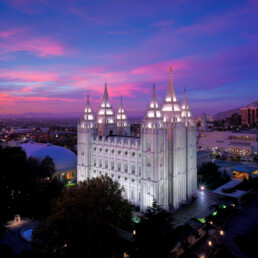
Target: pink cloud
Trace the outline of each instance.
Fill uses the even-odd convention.
[[[12,29],[10,30],[6,30],[0,31],[0,38],[8,38],[12,36],[16,35],[21,32],[23,31],[20,29]]]
[[[45,72],[25,71],[10,70],[4,69],[0,69],[0,78],[5,79],[3,80],[14,81],[33,82],[42,82],[55,81],[59,78],[58,77],[57,73],[51,72]]]
[[[33,38],[28,40],[22,39],[17,39],[9,41],[9,40],[0,43],[0,49],[2,48],[2,51],[0,50],[0,53],[8,53],[20,51],[27,51],[41,57],[56,56],[62,56],[66,54],[65,47],[61,44],[48,38]]]
[[[166,73],[168,76],[170,67],[172,67],[172,70],[176,70],[177,72],[184,69],[188,66],[188,62],[185,60],[179,60],[174,59],[176,60],[163,61],[165,62],[159,62],[149,65],[142,66],[132,70],[132,75],[144,75],[145,78],[148,77],[153,80],[161,79]]]
[[[53,98],[47,97],[40,97],[32,96],[34,97],[24,96],[16,96],[3,93],[1,93],[0,96],[0,101],[9,102],[23,101],[30,102],[52,102],[61,101],[70,102],[74,102],[74,100],[67,98],[59,98],[51,97]]]

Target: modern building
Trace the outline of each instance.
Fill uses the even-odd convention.
[[[45,143],[39,143],[32,141],[30,141],[30,142],[19,145],[23,148],[27,155],[27,157],[32,157],[37,159],[42,160],[47,156],[48,156],[53,159],[55,166],[56,171],[53,176],[59,178],[60,180],[71,179],[76,179],[77,162],[77,158],[75,154],[71,151],[63,147],[59,146],[53,145],[49,143],[43,144]]]
[[[258,104],[251,104],[246,107],[241,108],[241,124],[244,125],[257,125],[258,123]]]
[[[197,178],[196,171],[196,127],[187,100],[185,91],[182,105],[181,106],[175,94],[172,76],[172,70],[170,70],[169,83],[166,95],[162,106],[158,103],[154,85],[150,103],[149,103],[145,117],[141,125],[141,137],[130,136],[129,125],[124,107],[123,106],[122,99],[116,116],[108,96],[107,84],[105,84],[104,94],[97,115],[96,119],[89,102],[89,97],[87,97],[86,107],[78,126],[78,139],[77,182],[83,181],[89,178],[96,177],[102,175],[107,175],[118,182],[124,189],[124,197],[143,211],[155,201],[166,210],[179,208],[179,206],[196,195]]]
[[[232,171],[232,177],[234,178],[238,178],[242,179],[244,178],[249,179],[250,176],[253,177],[253,178],[258,176],[258,165],[247,165],[242,164],[235,166],[231,169]]]
[[[201,168],[203,165],[209,163],[207,162],[211,162],[210,153],[211,152],[203,151],[197,151],[197,169]]]
[[[206,113],[202,113],[201,118],[200,124],[199,131],[203,132],[207,132],[208,130],[207,122]]]
[[[215,131],[202,133],[198,141],[198,149],[210,151],[214,153],[224,154],[228,154],[230,156],[239,155],[241,156],[252,157],[258,154],[258,130],[243,130],[238,132],[226,131]]]
[[[237,113],[235,113],[230,116],[232,117],[226,118],[226,122],[228,123],[231,128],[238,128],[241,124],[241,115]]]

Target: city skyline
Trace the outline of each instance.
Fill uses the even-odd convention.
[[[0,22],[0,110],[1,114],[44,113],[76,113],[81,114],[82,108],[86,102],[86,94],[90,95],[93,108],[96,113],[101,100],[106,80],[112,105],[117,110],[122,95],[126,112],[132,117],[136,112],[143,117],[151,97],[153,80],[155,81],[158,101],[161,102],[167,88],[169,79],[169,67],[172,66],[176,96],[182,105],[184,88],[186,88],[189,103],[194,115],[199,116],[204,110],[209,116],[225,110],[244,106],[257,100],[254,93],[257,86],[257,46],[258,40],[256,15],[258,6],[255,1],[218,1],[214,2],[198,1],[151,1],[139,3],[112,1],[90,2],[86,4],[82,1],[71,2],[51,1],[0,1],[0,14],[2,18]]]

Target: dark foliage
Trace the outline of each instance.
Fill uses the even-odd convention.
[[[36,217],[40,215],[40,211],[45,211],[42,213],[46,214],[46,211],[49,210],[51,195],[55,196],[56,198],[58,190],[60,194],[60,186],[54,190],[50,190],[52,184],[55,184],[51,181],[41,183],[41,176],[49,175],[53,173],[54,165],[53,161],[49,157],[40,162],[39,160],[32,158],[27,159],[26,154],[21,147],[15,147],[11,148],[7,148],[0,148],[0,162],[1,166],[0,181],[0,200],[1,204],[0,223],[4,223],[8,220],[13,219],[14,214],[19,214],[22,216]],[[50,183],[49,187],[45,186]]]
[[[136,249],[132,257],[162,257],[169,252],[172,242],[172,222],[171,213],[164,210],[155,202],[154,202],[152,207],[148,209],[144,215],[141,219],[140,223],[136,227],[136,232],[135,239]]]
[[[223,175],[222,177],[219,171],[218,173],[218,168],[214,163],[210,162],[207,162],[209,163],[203,165],[198,171],[198,184],[205,184],[207,189],[211,190],[215,189],[221,185],[222,185],[229,181],[231,179],[228,177],[223,178]]]
[[[54,201],[51,214],[48,218],[46,223],[41,223],[35,233],[34,238],[40,240],[41,244],[39,244],[35,250],[35,254],[47,253],[49,257],[60,255],[78,257],[109,257],[117,250],[119,242],[118,228],[122,228],[131,223],[132,209],[128,201],[122,198],[122,190],[117,182],[113,182],[112,179],[106,176],[89,179],[76,186],[65,188],[62,194]]]

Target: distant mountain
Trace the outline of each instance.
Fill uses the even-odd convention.
[[[214,115],[213,118],[215,121],[219,121],[225,119],[229,117],[231,117],[232,114],[236,113],[241,114],[241,112],[240,108],[241,107],[229,110],[222,112],[220,112]],[[251,105],[256,104],[258,105],[258,101],[256,101],[247,105],[245,106],[247,106]]]

